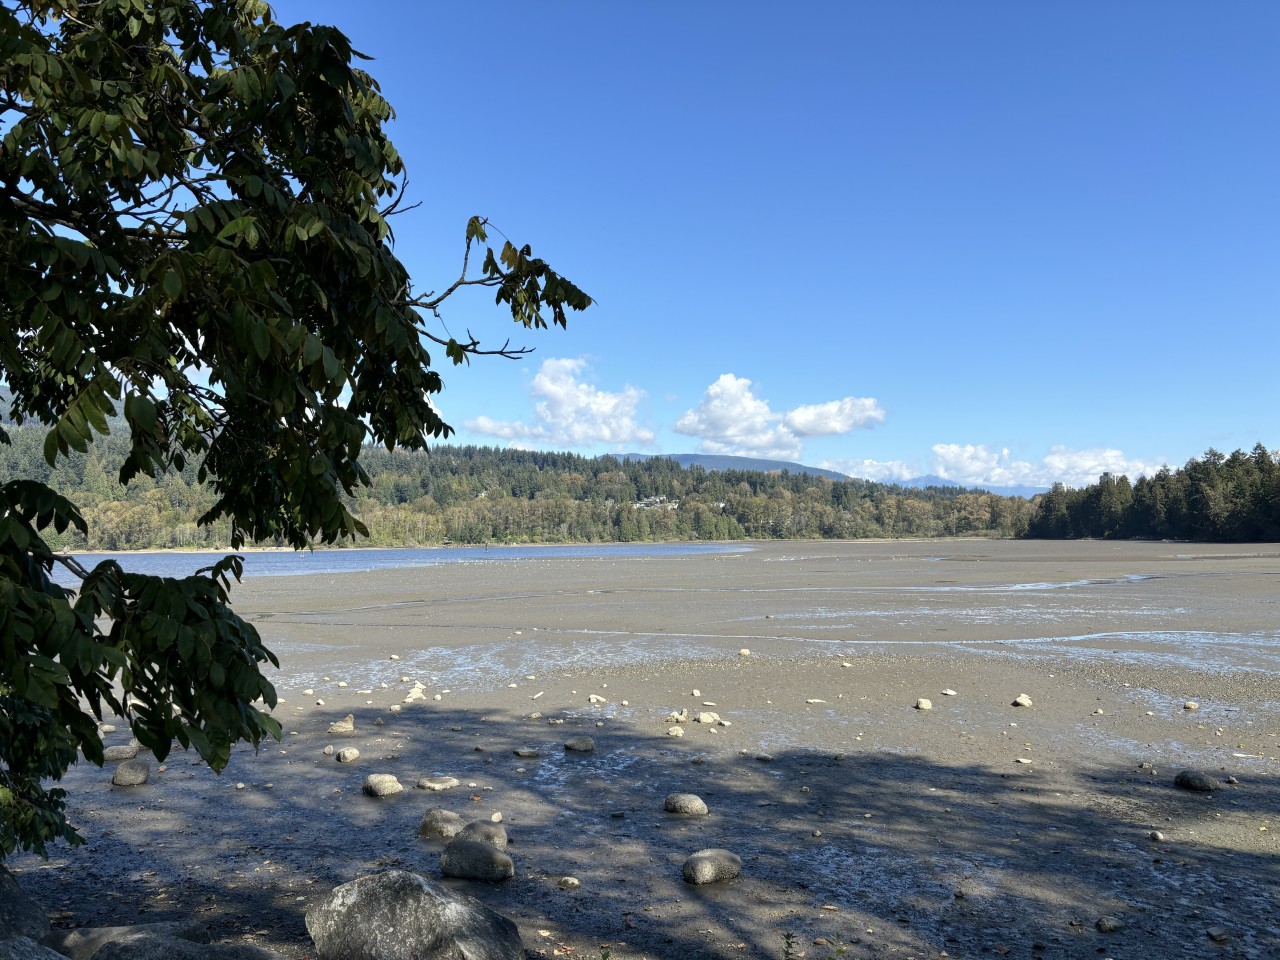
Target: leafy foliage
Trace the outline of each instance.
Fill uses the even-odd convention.
[[[488,222],[478,216],[467,223],[461,276],[439,296],[415,296],[407,270],[393,253],[391,221],[406,188],[402,161],[383,129],[393,112],[339,30],[323,26],[277,24],[261,0],[25,0],[0,7],[0,249],[7,275],[0,297],[0,366],[15,420],[41,424],[43,457],[52,469],[71,452],[86,453],[121,415],[129,435],[118,483],[142,482],[190,467],[213,494],[197,520],[227,526],[229,545],[275,539],[298,548],[365,532],[349,507],[354,492],[369,479],[358,459],[365,443],[416,448],[451,432],[428,400],[442,385],[426,346],[438,343],[455,364],[475,354],[524,352],[436,335],[427,328],[448,296],[465,286],[489,287],[522,328],[566,324],[566,309],[586,309],[591,299],[524,247],[487,248],[479,275],[467,273],[472,247],[487,242]],[[138,740],[162,757],[174,739],[220,769],[233,741],[278,734],[278,727],[254,704],[273,705],[274,694],[258,667],[272,660],[254,629],[229,611],[227,590],[240,565],[234,557],[186,580],[164,580],[128,574],[111,560],[88,572],[53,551],[48,540],[88,526],[74,505],[28,475],[3,485],[0,513],[0,850],[43,849],[47,840],[71,837],[56,789],[44,793],[40,780],[59,777],[80,749],[90,760],[102,761],[91,713],[128,710]],[[84,579],[76,595],[51,584],[54,563],[65,563]]]

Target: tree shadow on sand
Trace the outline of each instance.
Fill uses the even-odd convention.
[[[88,838],[85,847],[11,862],[21,882],[62,924],[97,925],[196,917],[221,939],[246,937],[294,958],[313,953],[302,921],[307,904],[355,876],[395,866],[438,878],[439,843],[416,836],[422,814],[438,805],[475,820],[502,811],[518,875],[504,885],[445,881],[519,922],[531,955],[628,958],[779,957],[786,932],[810,958],[831,956],[842,943],[848,957],[1078,957],[1112,953],[1161,959],[1216,948],[1228,956],[1263,957],[1280,954],[1280,850],[1232,842],[1243,831],[1280,830],[1280,778],[1263,773],[1209,795],[1174,789],[1171,771],[1099,768],[1063,773],[1021,764],[1002,770],[871,750],[843,755],[785,748],[762,760],[703,730],[680,741],[615,715],[601,728],[590,711],[533,719],[496,710],[461,710],[434,705],[357,714],[357,733],[342,738],[325,734],[338,713],[321,709],[286,723],[283,742],[236,753],[227,772],[216,777],[193,756],[176,752],[148,786],[126,790],[108,786],[110,773],[82,763],[68,778],[72,816]],[[729,883],[693,888],[680,878],[684,858],[705,847],[726,847],[742,857],[742,877]],[[663,798],[673,792],[696,792],[711,808],[704,818],[664,814]],[[406,792],[380,800],[361,795],[363,777],[374,772],[397,774]],[[419,776],[455,775],[463,785],[440,794],[413,788]],[[360,760],[341,765],[321,752],[325,743],[360,748]],[[581,732],[596,738],[594,753],[566,753],[563,740]],[[1118,917],[1126,928],[1106,936],[1094,924],[1102,916]],[[564,875],[582,881],[575,891],[557,886]],[[537,758],[514,757],[515,748],[537,748]]]

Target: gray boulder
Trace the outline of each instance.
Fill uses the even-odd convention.
[[[466,823],[461,816],[454,812],[440,808],[432,808],[425,813],[420,824],[418,832],[420,837],[451,840],[463,829]]]
[[[440,869],[443,876],[489,882],[501,882],[515,876],[514,862],[506,853],[486,843],[474,840],[455,839],[441,852]]]
[[[478,820],[466,824],[456,835],[457,840],[471,840],[487,844],[499,850],[507,848],[508,840],[505,829],[501,823],[484,820]]]
[[[572,752],[593,752],[595,748],[594,740],[590,737],[585,735],[571,737],[564,742],[564,750]]]
[[[667,812],[690,816],[703,816],[708,814],[707,804],[698,795],[687,793],[676,793],[666,796],[663,809]]]
[[[334,889],[326,899],[307,910],[306,927],[316,946],[316,960],[523,960],[525,953],[516,924],[470,897],[452,891],[420,875],[403,871],[389,871],[357,879]]]
[[[110,763],[134,758],[138,755],[139,749],[139,744],[137,740],[131,740],[129,744],[112,746],[104,748],[103,758],[105,762]]]
[[[144,759],[129,759],[120,763],[116,768],[112,777],[112,784],[118,786],[136,786],[144,784],[149,780],[150,772],[150,762]]]
[[[1183,770],[1175,777],[1175,785],[1184,789],[1202,792],[1211,792],[1220,788],[1221,784],[1217,779],[1202,771],[1194,770]]]
[[[428,790],[435,792],[439,792],[459,786],[460,782],[457,778],[449,776],[439,776],[435,777],[424,777],[419,779],[417,783],[417,788]]]
[[[393,795],[403,792],[404,787],[393,774],[371,774],[366,777],[362,790],[366,795],[374,797],[384,797]]]
[[[17,881],[4,867],[0,865],[0,941],[10,938],[26,937],[37,942],[50,933],[50,926],[43,908],[21,888]]]
[[[711,848],[699,851],[691,855],[683,864],[683,878],[688,884],[699,885],[725,881],[737,878],[741,872],[741,860],[737,855],[727,850]]]
[[[355,719],[353,714],[348,714],[342,719],[331,724],[328,729],[328,734],[350,734],[355,732]]]
[[[0,939],[0,960],[66,960],[61,955],[25,936],[20,936],[7,939]]]
[[[83,928],[72,930],[56,929],[42,939],[41,943],[69,960],[90,960],[100,948],[109,943],[118,942],[124,943],[149,937],[159,937],[179,939],[198,944],[208,944],[211,940],[203,924],[193,921],[182,922],[164,922],[126,926]]]

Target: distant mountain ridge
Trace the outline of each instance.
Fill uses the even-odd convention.
[[[997,486],[986,484],[966,484],[933,475],[924,475],[904,480],[892,481],[899,486],[916,489],[925,489],[929,487],[961,487],[967,489],[979,489],[1003,496],[1019,496],[1029,499],[1034,496],[1047,492],[1049,488],[1022,485],[1006,486]]]
[[[825,477],[834,481],[847,481],[858,478],[829,469],[813,467],[789,461],[728,455],[627,453],[615,456],[620,460],[641,461],[655,457],[669,459],[684,467],[696,465],[708,470],[731,470],[773,472],[786,471],[790,473]],[[1002,496],[1019,496],[1027,499],[1047,491],[1048,487],[1020,486],[996,486],[984,484],[966,484],[933,475],[924,475],[902,480],[880,480],[874,482],[911,489],[925,489],[929,487],[954,488],[985,491]]]
[[[681,454],[655,454],[628,453],[617,455],[617,459],[639,461],[654,458],[672,459],[682,467],[700,466],[708,470],[726,471],[731,470],[773,472],[787,471],[793,474],[802,474],[825,477],[834,481],[847,481],[855,478],[838,472],[787,461],[726,455]]]

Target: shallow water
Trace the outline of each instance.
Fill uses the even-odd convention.
[[[389,569],[426,568],[457,563],[502,563],[533,560],[584,558],[589,559],[616,559],[662,556],[682,556],[735,552],[750,548],[728,544],[692,543],[641,543],[529,546],[399,548],[385,549],[338,548],[309,551],[271,550],[244,552],[244,576],[249,577],[355,573]],[[214,552],[134,552],[114,554],[78,554],[75,559],[90,568],[105,559],[115,559],[129,572],[169,577],[185,577],[214,564],[235,550]],[[55,582],[73,586],[77,578],[60,566],[55,569]]]

